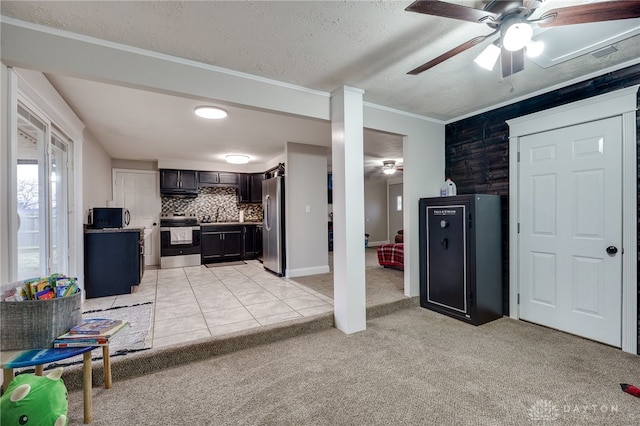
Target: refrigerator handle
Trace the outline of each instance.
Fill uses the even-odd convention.
[[[265,197],[264,206],[264,225],[267,231],[270,231],[271,229],[269,217],[269,206],[270,196],[268,193]]]

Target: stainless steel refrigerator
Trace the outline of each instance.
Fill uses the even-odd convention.
[[[285,263],[284,258],[284,176],[276,176],[272,178],[264,180],[262,185],[263,193],[263,262],[264,268],[281,276],[284,274]]]

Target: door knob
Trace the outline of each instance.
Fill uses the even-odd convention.
[[[618,250],[617,247],[613,246],[610,246],[606,248],[606,250],[607,254],[611,255],[615,255],[616,254]]]

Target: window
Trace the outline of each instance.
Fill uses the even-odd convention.
[[[396,211],[402,211],[402,195],[398,195],[397,197],[396,195]]]
[[[16,251],[12,263],[11,279],[17,280],[58,273],[68,273],[69,253],[69,154],[71,142],[64,134],[33,113],[24,104],[18,103],[16,148],[15,153],[16,174],[15,178],[17,218],[14,228],[16,245]]]

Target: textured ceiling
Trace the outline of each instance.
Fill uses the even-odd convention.
[[[497,66],[491,73],[474,65],[473,60],[491,39],[417,76],[406,75],[409,70],[476,36],[489,34],[488,26],[403,11],[412,1],[159,1],[40,2],[18,1],[1,1],[0,6],[2,15],[55,28],[193,60],[329,93],[343,84],[363,89],[365,101],[440,120],[449,121],[493,106],[510,102],[609,68],[640,61],[640,35],[615,43],[617,51],[600,58],[585,54],[545,69],[526,59],[524,71],[505,79],[501,77]],[[83,110],[77,112],[96,136],[107,138],[106,122],[100,122],[83,99],[82,87],[93,94],[102,89],[94,83],[74,81],[70,78],[51,76],[51,80],[67,100]],[[536,14],[546,9],[588,2],[578,1],[547,0]],[[578,40],[597,23],[571,26],[573,38]],[[382,135],[379,149],[396,146],[400,139]],[[126,148],[114,146],[109,152],[116,158],[126,154]],[[482,2],[451,0],[472,7],[482,7]],[[553,29],[540,36],[553,42]],[[142,99],[146,96],[131,92],[130,97]],[[639,25],[640,19],[629,20],[630,25]],[[256,155],[267,155],[256,148]],[[100,140],[107,147],[109,140]],[[319,123],[299,123],[312,126]],[[273,134],[274,144],[279,135]],[[251,136],[244,143],[251,144]]]

